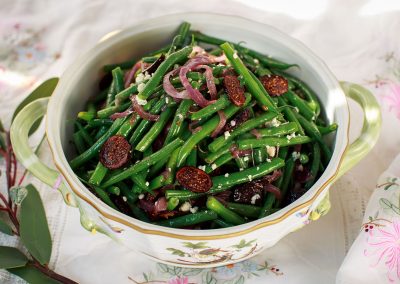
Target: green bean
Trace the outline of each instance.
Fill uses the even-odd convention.
[[[164,128],[165,126],[168,122],[174,111],[174,108],[167,107],[167,109],[162,112],[158,120],[154,123],[150,129],[136,146],[135,149],[142,152],[149,148]]]
[[[159,55],[165,53],[169,50],[170,46],[170,44],[167,45],[155,51],[153,51],[147,54],[147,56],[154,56]]]
[[[215,197],[211,196],[209,196],[206,203],[207,208],[215,212],[219,216],[223,218],[226,221],[233,224],[234,225],[238,225],[242,224],[246,222],[245,219],[240,216],[234,212],[228,209],[218,201]]]
[[[119,187],[115,186],[111,186],[107,188],[106,187],[106,191],[110,194],[116,195],[118,196],[120,195],[120,191]]]
[[[289,138],[269,137],[257,139],[256,138],[250,139],[239,139],[237,142],[239,149],[242,150],[257,148],[264,147],[267,145],[270,146],[278,146],[282,147],[308,143],[312,141],[311,137],[305,136],[295,136],[295,137],[288,139]]]
[[[188,166],[191,166],[196,167],[197,163],[197,148],[195,147],[190,153],[186,161],[186,165]]]
[[[292,158],[294,157],[289,157],[286,161],[286,165],[284,169],[283,177],[280,189],[281,191],[281,199],[276,201],[276,207],[280,207],[280,206],[285,198],[289,189],[290,182],[293,180],[293,174],[295,166],[295,160]]]
[[[295,64],[288,64],[275,59],[268,56],[266,56],[258,52],[251,49],[246,48],[239,44],[237,44],[230,42],[237,50],[243,53],[248,54],[253,57],[259,60],[260,62],[269,67],[278,69],[283,70],[287,69],[293,66],[298,66]],[[228,42],[227,41],[206,35],[199,32],[193,32],[193,34],[197,40],[207,43],[216,45],[220,45],[226,42]]]
[[[192,46],[187,46],[180,50],[171,54],[164,60],[153,74],[150,80],[146,84],[142,91],[139,92],[138,97],[141,100],[145,100],[151,95],[154,90],[160,83],[164,76],[168,71],[172,67],[178,62],[185,58],[190,54],[192,50]]]
[[[138,199],[138,195],[134,194],[131,190],[126,184],[122,182],[118,182],[117,185],[119,187],[122,194],[124,196],[127,198],[127,202],[130,204],[134,205],[134,204],[137,200]]]
[[[98,111],[97,113],[97,117],[103,119],[108,118],[113,114],[117,112],[121,112],[126,110],[127,109],[132,105],[131,102],[128,102],[121,105],[111,106]]]
[[[171,54],[173,52],[178,48],[182,48],[184,44],[185,40],[188,35],[190,27],[190,24],[186,22],[184,22],[179,26],[178,30],[178,34],[175,36],[171,45],[168,52],[167,51],[167,56]]]
[[[307,164],[309,160],[309,156],[307,154],[303,153],[301,153],[299,159],[300,163],[303,164]]]
[[[296,117],[308,135],[319,142],[322,152],[324,155],[325,160],[325,164],[327,164],[332,156],[332,152],[331,151],[323,140],[322,136],[317,127],[312,121],[308,121],[307,119],[302,116],[296,113]]]
[[[152,180],[151,180],[147,191],[152,192],[154,190],[159,188],[163,186],[165,181],[165,177],[163,175],[159,175],[161,176],[158,176]]]
[[[210,221],[217,219],[217,214],[214,212],[209,210],[205,210],[200,212],[195,213],[168,219],[156,222],[155,224],[157,225],[175,228],[180,228],[189,226],[194,225],[205,222]]]
[[[164,182],[164,185],[173,184],[175,176],[175,174],[177,166],[177,160],[181,147],[179,147],[173,151],[168,161],[166,166],[168,173],[168,174]]]
[[[158,151],[138,162],[130,167],[126,169],[121,173],[115,175],[111,175],[105,182],[103,186],[106,187],[116,183],[125,179],[135,174],[143,171],[148,169],[152,165],[156,164],[160,160],[164,159],[170,155],[170,153],[183,144],[183,141],[178,138],[173,141]]]
[[[220,119],[219,115],[215,115],[202,125],[200,130],[191,136],[185,143],[181,149],[178,158],[177,166],[180,167],[183,165],[187,157],[190,153],[193,148],[203,139],[212,133],[218,124]],[[227,120],[240,110],[240,107],[233,105],[231,105],[223,111],[225,115]],[[244,107],[250,102],[251,96],[246,93],[246,101],[243,107]]]
[[[320,164],[320,158],[321,160],[320,153],[320,147],[318,143],[313,143],[312,157],[313,157],[310,168],[310,172],[311,176],[309,180],[305,183],[304,188],[307,190],[312,187],[317,177]]]
[[[117,105],[119,105],[124,101],[130,97],[130,96],[138,91],[138,84],[131,84],[131,85],[120,92],[116,94],[115,98],[116,104]]]
[[[111,200],[106,192],[102,188],[95,186],[93,186],[94,189],[98,197],[105,203],[109,206],[116,210],[118,210],[118,209],[115,205]]]
[[[237,73],[242,76],[246,86],[252,95],[257,101],[264,110],[269,110],[273,112],[277,112],[276,106],[264,88],[260,88],[260,86],[258,82],[259,80],[251,75],[252,74],[246,67],[241,60],[237,55],[237,54],[229,43],[225,43],[221,45],[221,47],[227,57]]]
[[[224,220],[220,219],[215,219],[213,222],[222,228],[226,228],[234,226],[233,224],[229,223]]]
[[[240,125],[230,132],[229,131],[229,136],[223,135],[225,136],[220,136],[214,139],[212,143],[209,144],[208,148],[211,152],[215,152],[220,149],[226,144],[229,143],[238,136],[255,128],[266,122],[271,120],[277,116],[277,113],[268,112],[264,113],[257,117],[246,121]]]
[[[82,154],[86,149],[83,139],[80,132],[77,132],[72,135],[74,136],[72,136],[75,147],[78,153],[78,154]]]
[[[180,104],[177,109],[169,131],[165,139],[164,145],[167,144],[174,139],[178,137],[178,133],[179,133],[183,125],[183,122],[187,116],[190,107],[193,103],[193,101],[188,99],[187,100],[183,100]]]
[[[136,59],[132,59],[124,62],[113,64],[109,64],[104,66],[103,68],[104,72],[110,72],[114,69],[118,67],[120,67],[122,69],[127,69],[132,67],[137,61]]]
[[[168,200],[167,205],[167,210],[171,211],[175,209],[179,204],[179,199],[175,198],[172,198]]]
[[[88,122],[88,126],[93,127],[107,126],[111,126],[113,122],[113,120],[109,119],[93,119]]]
[[[107,174],[108,170],[101,162],[98,162],[97,166],[96,166],[95,170],[91,176],[88,182],[93,185],[99,186],[101,182]]]
[[[111,106],[111,105],[114,100],[116,94],[115,87],[115,83],[114,79],[111,83],[111,84],[108,90],[106,101],[106,106]]]
[[[256,165],[260,164],[265,161],[267,157],[267,153],[266,153],[265,149],[261,148],[257,148],[252,151],[253,160]]]
[[[222,95],[217,101],[203,108],[198,111],[191,114],[190,117],[191,120],[199,120],[204,119],[217,112],[218,111],[223,109],[230,105],[230,101],[226,95]]]
[[[338,126],[336,123],[333,123],[327,126],[317,126],[318,129],[321,134],[321,135],[325,135],[335,131],[337,130]]]
[[[139,208],[140,207],[133,205],[135,206],[130,206],[133,214],[135,218],[136,218],[141,221],[146,222],[150,222],[150,220],[145,212]]]
[[[98,94],[94,97],[92,98],[92,102],[95,104],[101,103],[105,101],[107,97],[108,92],[108,88],[107,88],[103,90]]]
[[[287,120],[291,122],[296,123],[298,130],[297,130],[300,135],[305,135],[304,131],[300,123],[297,119],[294,112],[292,110],[281,97],[278,97],[278,101],[280,106],[284,106],[283,107],[282,111]]]
[[[130,176],[130,178],[134,183],[135,184],[140,188],[144,190],[147,190],[148,188],[149,187],[145,178],[145,175],[142,173],[137,173],[139,174],[134,174]]]
[[[224,155],[225,155],[229,153],[230,155],[230,150],[236,146],[238,146],[237,145],[233,143],[231,144],[227,144],[220,149],[218,151],[209,153],[204,159],[208,164],[212,163]],[[225,159],[227,158],[226,156]]]
[[[125,119],[121,118],[116,120],[106,133],[98,140],[88,149],[84,152],[70,161],[70,164],[71,168],[75,169],[80,166],[87,161],[97,155],[98,152],[100,148],[107,139],[116,133],[120,126],[124,123]]]
[[[93,120],[96,114],[96,108],[94,104],[93,103],[89,103],[88,106],[88,110],[85,112],[79,112],[78,114],[78,118],[79,118],[86,121],[87,122],[89,122]]]
[[[237,166],[240,170],[247,169],[249,164],[249,158],[247,157],[234,157],[235,161]]]
[[[76,125],[79,131],[81,136],[85,142],[89,145],[92,145],[94,142],[92,138],[83,126],[77,121],[75,121],[75,125]]]
[[[257,219],[261,211],[261,207],[256,207],[258,206],[244,204],[229,202],[227,202],[226,205],[227,208],[238,214],[247,217],[254,218]]]
[[[267,193],[263,206],[259,212],[259,213],[256,218],[260,219],[273,213],[270,212],[274,209],[272,208],[276,200],[275,196],[271,193]]]
[[[99,131],[96,133],[95,138],[96,142],[99,139],[108,131],[109,127],[105,126],[101,126],[103,127],[100,127]]]
[[[278,158],[274,158],[270,161],[251,168],[249,168],[239,172],[230,173],[228,177],[225,177],[225,175],[220,176],[216,176],[212,178],[213,184],[212,188],[206,193],[195,193],[185,190],[167,190],[165,194],[168,199],[174,197],[178,198],[182,201],[183,200],[193,199],[198,198],[206,194],[208,195],[215,194],[222,192],[229,188],[233,187],[235,185],[247,182],[259,178],[268,174],[284,166],[284,160]]]
[[[115,92],[116,94],[120,92],[124,89],[124,77],[122,69],[119,67],[118,67],[113,70],[112,71],[112,75],[115,86]]]
[[[168,162],[169,158],[170,157],[166,157],[166,158],[161,160],[151,167],[150,172],[148,174],[149,177],[153,177],[161,171],[166,163]]]
[[[135,147],[139,142],[151,126],[153,122],[148,120],[142,120],[138,126],[133,133],[129,141],[132,146]],[[150,111],[151,114],[158,114],[161,110],[162,108],[165,104],[165,100],[166,99],[162,98],[161,99],[157,101]]]
[[[147,63],[153,63],[160,57],[158,56],[149,56],[147,57],[142,57],[142,62]]]
[[[218,168],[232,160],[234,158],[231,153],[227,153],[222,155],[214,161],[211,165],[207,165],[205,169],[205,172],[209,174],[210,173],[217,168]]]
[[[288,122],[275,127],[273,127],[257,129],[257,137],[268,137],[275,136],[279,137],[285,135],[295,133],[298,129],[298,127],[296,123],[292,122]],[[248,138],[252,138],[255,136],[252,134],[248,133],[240,136],[241,139]]]
[[[285,98],[289,100],[293,106],[297,107],[300,113],[308,120],[315,120],[316,117],[315,114],[312,109],[308,106],[304,100],[299,97],[294,93],[290,91],[288,91],[282,96]]]

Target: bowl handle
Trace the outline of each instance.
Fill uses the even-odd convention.
[[[22,163],[25,168],[41,181],[54,188],[59,190],[62,193],[64,200],[68,205],[76,207],[76,201],[73,194],[69,190],[63,181],[61,175],[56,171],[50,168],[40,161],[37,155],[32,150],[28,143],[29,135],[29,131],[34,123],[39,119],[45,115],[49,98],[42,98],[34,101],[29,104],[20,111],[12,123],[10,131],[10,139],[17,159]]]
[[[363,111],[364,115],[363,127],[359,136],[346,150],[343,160],[337,175],[336,179],[340,177],[354,166],[371,151],[371,150],[376,143],[379,137],[381,125],[381,117],[380,106],[372,93],[364,87],[353,83],[345,82],[340,82],[342,88],[346,96],[347,97],[352,99],[360,105]]]

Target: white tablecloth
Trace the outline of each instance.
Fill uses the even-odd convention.
[[[81,228],[77,211],[64,205],[59,195],[37,182],[44,200],[54,243],[51,266],[59,272],[81,283],[149,283],[154,280],[163,283],[184,283],[187,276],[189,283],[334,283],[337,273],[346,253],[359,232],[365,206],[378,177],[389,165],[400,149],[400,86],[400,59],[399,17],[400,1],[339,1],[317,0],[290,1],[286,0],[188,1],[167,0],[161,1],[136,1],[122,0],[116,1],[94,0],[88,1],[2,0],[0,6],[0,117],[5,125],[9,125],[13,109],[38,83],[51,76],[59,76],[78,54],[85,52],[105,34],[116,29],[124,28],[143,19],[166,14],[189,11],[209,11],[242,16],[271,25],[302,41],[324,60],[339,79],[359,83],[371,89],[382,104],[383,116],[382,134],[377,146],[363,161],[338,181],[331,189],[332,210],[327,216],[286,237],[275,246],[252,259],[240,264],[215,269],[195,270],[175,268],[157,264],[119,246],[100,234],[92,235]],[[361,126],[361,114],[357,106],[351,102],[352,120],[352,137],[356,136]],[[20,281],[0,269],[0,283],[15,283]],[[51,164],[48,147],[44,144],[40,155]],[[0,235],[0,244],[15,244],[15,239],[7,239]],[[181,277],[182,282],[172,282],[177,276]],[[1,188],[6,183],[1,179]]]

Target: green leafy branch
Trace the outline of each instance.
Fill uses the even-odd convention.
[[[0,219],[0,232],[11,236],[15,236],[19,237],[27,252],[27,255],[14,247],[4,246],[0,246],[0,269],[5,269],[31,283],[61,283],[72,284],[76,282],[55,272],[48,267],[50,260],[52,249],[52,242],[45,212],[43,204],[37,189],[31,184],[21,187],[27,171],[24,172],[17,185],[17,181],[18,164],[11,144],[9,132],[5,130],[0,121],[0,158],[4,159],[6,179],[6,190],[4,193],[0,192],[0,213],[6,213],[9,220]],[[13,116],[13,119],[21,109],[32,101],[38,98],[51,95],[59,79],[49,79],[41,85],[19,105]],[[31,129],[32,134],[37,128],[38,124]]]

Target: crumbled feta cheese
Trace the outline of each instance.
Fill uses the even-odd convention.
[[[246,156],[242,159],[246,162],[249,161],[249,157]]]
[[[150,184],[148,181],[144,184],[147,186],[151,185]]]
[[[243,168],[239,168],[239,171],[243,171],[244,169]]]
[[[197,212],[199,208],[196,206],[194,207],[189,209],[192,214],[196,213]]]
[[[268,158],[265,160],[269,163],[272,161],[270,160],[272,159]]]
[[[166,97],[165,100],[166,104],[170,103],[169,102],[169,97]]]
[[[188,81],[191,82],[193,81],[192,78],[188,78]]]
[[[218,167],[217,166],[214,162],[211,166],[212,170],[214,170]]]
[[[234,57],[235,59],[239,58],[238,53],[237,55],[237,51],[235,51],[233,55],[233,59]]]
[[[294,107],[295,110],[298,114],[299,112],[299,111],[298,107]]]
[[[299,153],[301,152],[297,152],[295,150],[292,154],[292,158],[295,160],[299,159],[301,154]]]
[[[267,152],[270,157],[274,157],[276,153],[276,147],[272,146],[266,146],[266,150]]]
[[[230,131],[225,131],[224,134],[225,140],[229,139],[227,138],[231,136],[229,132]]]
[[[184,118],[182,114],[178,114],[178,118],[181,120]]]
[[[198,166],[199,169],[205,171],[206,166],[205,165],[202,165]]]
[[[144,78],[145,77],[143,73],[140,73],[136,76],[135,81],[136,83],[140,83],[143,82]]]
[[[127,202],[127,198],[128,197],[124,196],[122,198],[124,202]]]
[[[168,170],[170,173],[172,171],[171,167],[169,167]]]
[[[222,185],[218,185],[219,190],[221,187],[222,189]]]
[[[298,167],[299,172],[300,171],[303,171],[304,169],[303,165],[301,163]]]
[[[259,60],[255,58],[253,61],[255,64],[259,64]]]
[[[260,199],[262,197],[258,194],[256,194],[252,196],[251,200],[251,204],[255,205],[254,204],[256,203],[257,199]]]
[[[144,75],[144,80],[149,80],[152,76],[146,71]]]
[[[290,133],[292,134],[286,136],[287,140],[289,141],[297,135],[293,132],[294,133]]]
[[[141,99],[137,96],[135,97],[137,102],[138,102],[139,105],[146,105],[147,104],[147,100],[145,99]],[[138,85],[140,86],[142,84]],[[139,90],[139,86],[138,88]]]
[[[249,182],[250,181],[252,181],[252,175],[248,175]]]
[[[180,206],[179,210],[183,212],[188,212],[192,207],[190,203],[186,201],[187,202],[185,202]]]
[[[139,84],[137,89],[139,93],[144,89],[145,85],[144,83],[141,83]]]
[[[144,194],[140,194],[138,197],[139,199],[143,199],[144,198]]]
[[[223,176],[228,177],[229,177],[229,173],[227,173]]]
[[[271,125],[274,127],[276,127],[280,125],[281,124],[279,120],[276,118],[275,118],[271,121]]]
[[[235,120],[231,120],[233,121],[230,121],[230,124],[233,128],[236,124],[236,121]]]
[[[258,171],[260,168],[258,165],[256,169]]]

